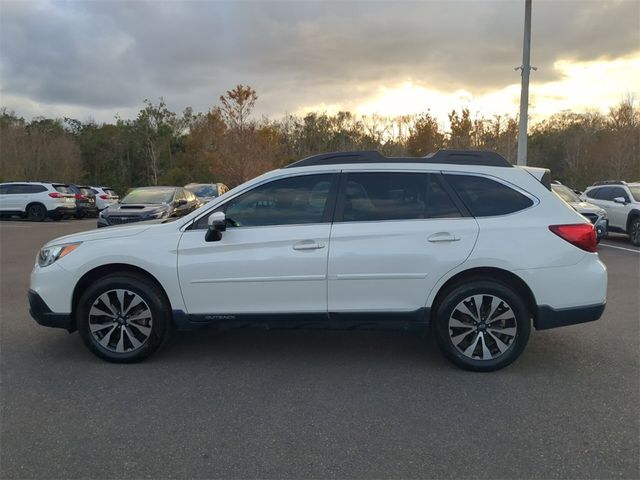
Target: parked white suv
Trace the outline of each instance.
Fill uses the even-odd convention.
[[[91,188],[95,194],[96,200],[96,206],[99,212],[110,206],[117,203],[120,197],[109,187],[102,187],[92,186]]]
[[[0,215],[18,215],[27,218],[32,221],[44,221],[47,217],[59,220],[65,216],[73,216],[76,212],[75,194],[70,190],[68,185],[56,183],[30,182],[10,182],[0,184]]]
[[[494,370],[512,363],[526,347],[532,323],[538,330],[599,319],[605,307],[607,270],[597,256],[594,226],[549,190],[544,170],[514,167],[499,155],[489,152],[441,151],[423,158],[387,158],[374,151],[317,155],[263,175],[233,189],[188,216],[174,220],[161,220],[70,235],[51,241],[40,250],[31,277],[29,296],[32,316],[42,325],[78,329],[83,341],[97,355],[113,362],[132,362],[148,356],[163,343],[172,325],[183,331],[211,325],[223,328],[256,325],[271,327],[370,328],[424,329],[432,324],[442,351],[457,365],[472,370]]]
[[[596,183],[585,190],[582,196],[584,200],[604,208],[607,212],[609,219],[609,230],[611,231],[628,234],[633,245],[640,246],[640,183],[629,183],[621,181],[606,181]]]

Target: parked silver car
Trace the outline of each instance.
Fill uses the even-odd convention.
[[[555,193],[579,213],[584,216],[594,224],[598,240],[605,238],[608,234],[608,216],[606,210],[598,206],[588,202],[583,201],[572,189],[556,181],[551,184],[552,191]]]

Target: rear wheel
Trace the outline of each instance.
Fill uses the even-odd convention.
[[[44,221],[47,215],[47,211],[43,204],[32,204],[27,208],[26,213],[28,220],[33,221]]]
[[[632,244],[636,246],[640,246],[640,217],[634,218],[631,222],[629,230],[629,234],[630,238]]]
[[[113,274],[99,280],[85,291],[78,304],[76,319],[79,332],[86,346],[99,357],[112,362],[121,363],[129,363],[139,361],[147,357],[157,350],[167,337],[170,325],[170,309],[163,293],[157,285],[143,277],[126,274]]]
[[[470,281],[451,290],[437,307],[435,322],[436,336],[439,346],[447,358],[461,368],[477,371],[492,371],[505,367],[518,358],[527,344],[530,332],[530,315],[524,302],[518,294],[505,285],[492,280],[478,279]]]

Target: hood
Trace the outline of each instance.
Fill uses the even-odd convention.
[[[153,221],[149,222],[142,222],[131,225],[98,229],[72,234],[56,238],[46,243],[46,245],[52,245],[64,243],[81,242],[126,237],[139,234],[146,230],[155,226],[154,224],[158,224],[162,221]]]
[[[586,202],[571,202],[570,205],[577,211],[582,214],[585,213],[589,213],[601,215],[606,211],[599,206]]]
[[[117,215],[118,216],[128,216],[145,217],[160,212],[168,211],[170,207],[166,204],[113,204],[107,207],[102,213],[103,216]]]

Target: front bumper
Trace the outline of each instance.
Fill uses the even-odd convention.
[[[41,325],[56,328],[62,328],[72,332],[76,329],[70,313],[64,314],[52,312],[50,308],[37,292],[30,289],[29,288],[28,293],[29,310],[30,314],[35,321]]]

